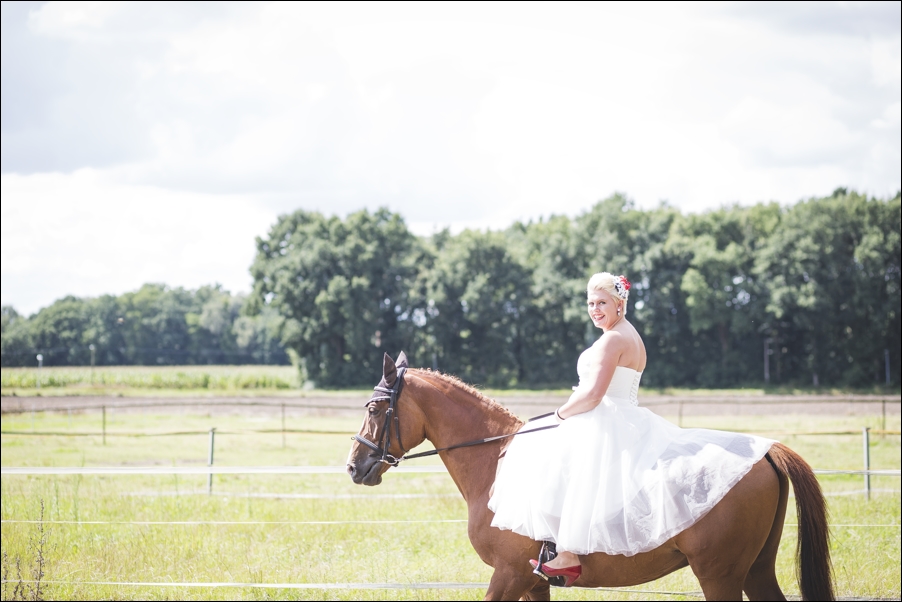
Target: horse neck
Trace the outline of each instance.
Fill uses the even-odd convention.
[[[418,386],[418,407],[424,414],[426,437],[438,449],[478,439],[516,432],[522,424],[520,420],[496,403],[480,398],[460,386],[429,373],[419,371],[413,375],[417,377],[425,384]],[[488,492],[494,480],[500,448],[507,440],[441,452],[439,454],[461,493],[468,502],[475,502],[488,497]]]

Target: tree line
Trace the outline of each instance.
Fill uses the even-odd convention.
[[[80,365],[144,365],[215,364],[290,364],[289,356],[278,338],[282,320],[273,309],[267,309],[252,317],[241,313],[247,302],[245,296],[232,294],[218,286],[205,286],[195,290],[169,288],[162,284],[147,284],[138,290],[117,296],[106,295],[95,298],[64,297],[29,318],[22,317],[11,306],[2,307],[2,366],[35,366],[37,354],[41,354],[44,366]]]
[[[829,197],[809,199],[788,207],[775,203],[727,207],[698,214],[684,214],[668,204],[642,211],[623,195],[612,195],[577,217],[556,216],[527,223],[519,222],[502,231],[442,231],[426,238],[411,234],[401,215],[386,210],[356,212],[343,219],[304,210],[281,216],[265,237],[257,239],[257,255],[251,267],[254,288],[246,300],[209,286],[193,292],[150,285],[125,296],[84,300],[65,298],[28,319],[3,317],[3,365],[15,365],[6,349],[52,345],[53,337],[81,342],[83,350],[54,357],[54,361],[85,364],[84,343],[104,333],[113,338],[120,316],[135,326],[134,334],[107,348],[133,350],[104,358],[105,363],[235,363],[236,353],[253,353],[254,362],[287,361],[290,353],[305,377],[321,387],[366,386],[379,376],[382,352],[406,351],[413,365],[439,368],[473,383],[498,387],[568,386],[575,383],[577,355],[599,335],[585,316],[585,288],[589,275],[601,270],[624,274],[633,282],[627,314],[644,338],[649,362],[642,382],[651,386],[710,387],[760,386],[767,379],[770,384],[865,386],[900,381],[900,195],[885,201],[838,189]],[[80,304],[110,307],[70,329],[63,308]],[[161,349],[178,349],[182,355],[166,356]]]
[[[559,216],[512,226],[503,231],[440,232],[428,238],[412,236],[400,215],[384,210],[354,213],[345,219],[304,211],[282,216],[264,239],[257,239],[257,256],[251,268],[255,286],[248,301],[251,312],[273,307],[284,319],[280,339],[302,359],[305,374],[321,386],[368,385],[379,373],[382,353],[405,349],[415,366],[435,366],[471,382],[500,387],[573,384],[578,354],[598,336],[585,315],[585,287],[589,275],[600,270],[624,274],[633,282],[627,314],[644,338],[649,356],[644,382],[653,386],[726,387],[763,384],[766,363],[770,384],[867,386],[886,381],[887,362],[892,383],[900,382],[900,197],[881,201],[839,188],[830,197],[811,199],[785,208],[776,203],[728,207],[699,214],[684,214],[665,203],[653,210],[638,210],[624,195],[613,195],[576,218]]]

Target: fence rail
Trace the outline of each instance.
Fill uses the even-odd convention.
[[[201,520],[189,521],[115,521],[69,520],[1,519],[0,523],[7,524],[41,524],[82,526],[105,525],[164,526],[257,526],[310,525],[314,526],[329,525],[348,525],[352,524],[371,525],[404,524],[423,524],[468,523],[468,519],[434,519],[412,520],[399,519],[387,520],[356,520],[322,521],[223,521],[212,520],[206,521]],[[868,523],[850,524],[831,524],[829,528],[902,528],[902,524],[893,523],[879,524]],[[796,523],[785,523],[784,527],[799,527]]]
[[[206,401],[184,398],[179,401],[159,401],[113,402],[106,404],[77,404],[8,408],[1,409],[3,414],[16,414],[34,412],[59,412],[93,410],[101,410],[105,408],[142,409],[161,407],[260,407],[305,409],[360,410],[363,404],[343,405],[318,403],[310,404],[280,401],[240,401],[229,399]],[[756,405],[774,405],[820,403],[847,403],[860,404],[891,403],[902,404],[902,397],[896,396],[776,396],[763,399],[754,397],[736,396],[725,397],[695,396],[675,396],[673,397],[655,397],[639,400],[639,404],[644,407],[652,407],[685,404],[686,405],[723,405],[727,404]],[[500,397],[495,400],[503,405],[526,406],[546,406],[550,404],[546,401]],[[42,398],[18,398],[20,402],[37,400]]]
[[[0,467],[0,474],[5,475],[136,475],[202,475],[225,474],[347,474],[346,466],[163,466],[111,467]],[[395,472],[411,474],[440,473],[447,473],[445,466],[433,465],[416,467],[408,466],[401,466],[391,469]]]
[[[7,467],[0,467],[0,475],[11,475],[35,476],[44,475],[132,475],[136,476],[157,475],[203,475],[226,474],[346,474],[346,466],[156,466],[118,467],[114,466],[98,467]],[[815,469],[814,474],[889,476],[902,476],[902,469],[847,470]],[[393,472],[410,474],[447,473],[447,469],[441,465],[429,466],[400,466],[392,468]]]

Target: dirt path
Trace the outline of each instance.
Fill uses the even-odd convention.
[[[313,414],[338,415],[361,415],[365,397],[306,396],[302,398],[270,397],[216,397],[206,398],[74,396],[70,397],[0,397],[0,411],[7,413],[49,410],[66,411],[96,411],[105,406],[118,412],[144,412],[154,409],[165,412],[243,415],[280,414],[284,403],[286,415]],[[889,415],[899,415],[901,406],[899,397],[879,396],[834,397],[809,395],[787,396],[707,396],[650,396],[640,396],[640,404],[661,415],[768,415],[812,413],[838,415],[871,415],[885,413]],[[566,395],[532,395],[499,397],[498,401],[519,415],[530,416],[552,411],[566,401]]]

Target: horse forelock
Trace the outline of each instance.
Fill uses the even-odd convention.
[[[491,410],[498,412],[508,417],[513,421],[520,423],[523,421],[501,404],[493,399],[488,397],[477,389],[461,380],[455,376],[426,368],[409,369],[409,373],[422,377],[428,382],[429,378],[434,378],[441,381],[481,402]]]

